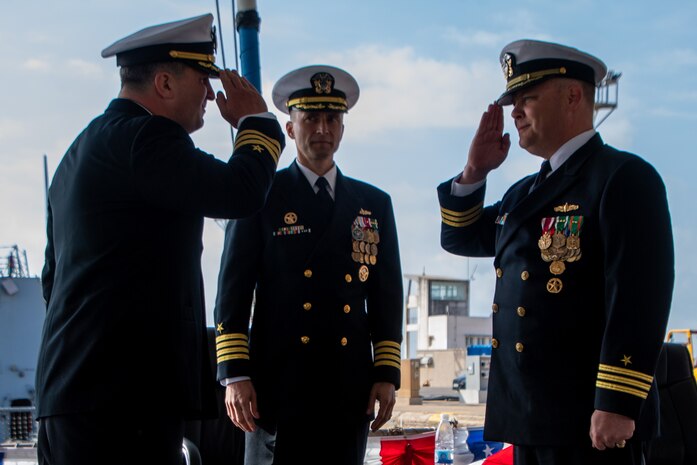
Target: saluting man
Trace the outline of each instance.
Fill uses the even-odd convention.
[[[505,93],[483,114],[462,174],[438,187],[442,216],[441,245],[455,255],[493,256],[497,280],[493,306],[493,349],[485,427],[485,438],[513,443],[515,465],[642,464],[642,445],[656,434],[658,409],[657,392],[653,378],[669,312],[674,278],[673,241],[665,187],[655,168],[639,157],[607,146],[593,128],[595,88],[606,74],[606,67],[598,58],[565,45],[522,39],[505,46],[500,57],[507,83]],[[528,176],[515,183],[496,204],[483,207],[486,176],[504,162],[510,146],[509,134],[503,134],[502,105],[510,105],[521,147],[544,160],[539,174]]]
[[[264,209],[253,217],[228,223],[216,304],[218,379],[227,385],[226,401],[228,415],[237,426],[247,432],[246,464],[260,464],[335,463],[359,465],[363,463],[369,423],[377,399],[380,408],[371,426],[374,431],[390,419],[400,379],[402,280],[394,215],[389,195],[371,185],[342,175],[333,161],[344,132],[343,116],[356,102],[360,91],[354,78],[343,70],[329,66],[308,66],[288,73],[275,84],[272,97],[279,110],[290,115],[285,131],[296,142],[297,158],[288,168],[278,172]],[[253,319],[249,330],[253,302]]]
[[[184,420],[215,411],[214,382],[208,359],[200,257],[204,216],[230,218],[250,215],[262,207],[272,181],[284,142],[281,128],[251,84],[233,72],[219,69],[214,63],[215,41],[211,14],[149,27],[121,39],[102,52],[103,57],[115,56],[121,74],[121,90],[102,115],[94,119],[74,141],[59,164],[49,190],[48,239],[42,282],[47,308],[36,378],[39,425],[38,460],[42,465],[181,464]],[[209,78],[220,77],[225,92],[218,92],[217,103],[221,114],[238,132],[232,157],[226,163],[196,148],[189,134],[201,128],[207,102],[215,98]]]

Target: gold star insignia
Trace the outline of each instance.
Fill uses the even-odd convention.
[[[631,356],[624,355],[621,361],[624,365],[625,367],[632,363],[631,358]]]
[[[255,151],[260,152],[264,151],[263,150],[263,148],[259,145],[253,145],[252,149]]]
[[[220,322],[217,326],[216,330],[219,332],[222,332],[224,330],[222,322],[221,324]]]

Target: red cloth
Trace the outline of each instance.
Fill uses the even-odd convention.
[[[383,465],[432,465],[434,461],[435,441],[435,432],[429,432],[427,433],[397,437],[385,437],[381,439],[381,447],[380,454]]]
[[[490,456],[484,460],[483,465],[513,465],[513,446],[509,446],[494,454]]]

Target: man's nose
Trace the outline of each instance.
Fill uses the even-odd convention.
[[[208,100],[214,100],[215,98],[215,91],[214,91],[210,82],[210,80],[209,79],[206,83],[207,87],[207,91],[206,98]]]

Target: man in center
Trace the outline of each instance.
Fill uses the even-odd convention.
[[[251,464],[339,463],[357,465],[363,464],[369,426],[375,431],[390,419],[400,379],[402,319],[402,280],[395,221],[390,196],[369,184],[344,176],[333,161],[344,133],[344,115],[356,102],[360,91],[354,78],[343,70],[328,66],[305,66],[280,78],[273,90],[273,100],[279,110],[291,116],[285,129],[297,148],[297,160],[277,174],[263,211],[249,218],[228,223],[215,310],[218,378],[226,387],[227,416],[246,433],[245,463]]]

